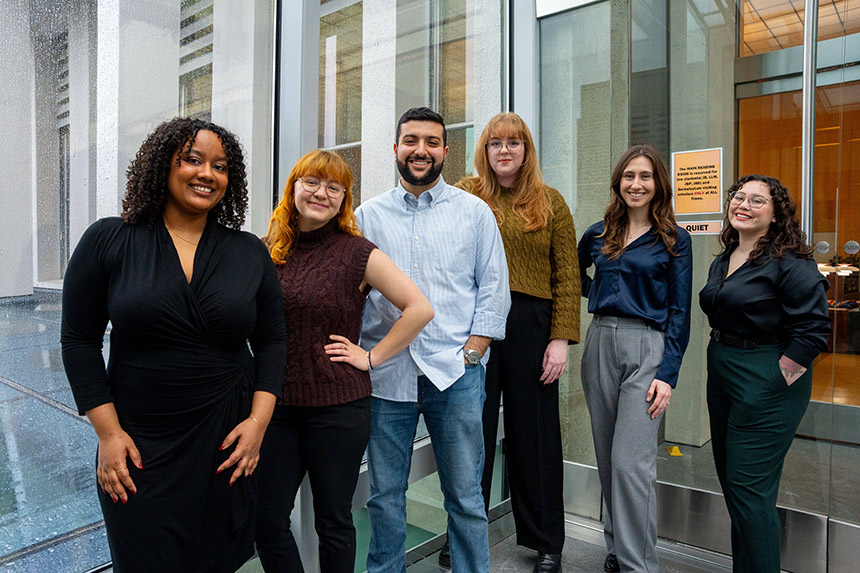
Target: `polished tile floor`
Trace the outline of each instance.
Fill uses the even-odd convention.
[[[77,414],[62,366],[59,337],[60,315],[59,293],[48,291],[29,298],[3,300],[0,305],[0,423],[4,440],[0,441],[0,570],[12,572],[53,571],[84,571],[110,560],[93,478],[96,438],[88,422]]]

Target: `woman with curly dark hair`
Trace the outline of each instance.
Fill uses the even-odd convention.
[[[707,361],[708,372],[707,393],[714,460],[732,523],[731,535],[734,571],[764,573],[780,571],[781,524],[776,503],[784,459],[810,400],[813,359],[826,348],[830,327],[825,292],[829,284],[819,272],[795,215],[795,207],[786,188],[776,178],[760,175],[745,175],[729,189],[727,213],[720,238],[723,249],[710,266],[708,281],[699,294],[701,308],[707,315],[712,328]]]
[[[668,405],[689,338],[692,279],[692,256],[690,235],[674,223],[671,182],[664,162],[658,151],[648,144],[631,147],[619,160],[612,174],[612,195],[603,220],[587,228],[578,246],[583,296],[589,299],[588,310],[594,316],[587,332],[582,361],[582,383],[591,421],[600,481],[605,502],[604,533],[608,554],[603,567],[607,571],[658,571],[655,485],[656,481],[657,436],[661,416]],[[593,263],[595,267],[594,279],[586,272]]]
[[[145,141],[130,166],[122,216],[100,219],[85,232],[69,263],[63,290],[62,344],[64,365],[80,413],[86,413],[98,437],[97,479],[114,571],[235,571],[253,552],[253,479],[263,435],[272,413],[285,363],[286,343],[281,297],[274,266],[261,240],[241,230],[247,198],[243,153],[235,136],[221,127],[196,119],[177,119],[160,124]],[[105,369],[101,347],[108,320],[111,324],[109,364]]]

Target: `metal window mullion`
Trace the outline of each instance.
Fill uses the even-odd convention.
[[[813,242],[814,161],[815,109],[816,76],[817,68],[818,0],[805,0],[804,17],[804,54],[802,87],[802,139],[801,152],[802,158],[801,193],[801,227],[806,235],[808,241]]]

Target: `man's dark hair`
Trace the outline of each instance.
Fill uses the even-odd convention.
[[[415,107],[409,109],[401,116],[397,125],[395,137],[395,143],[399,142],[402,124],[409,121],[428,121],[437,123],[441,125],[443,130],[443,145],[447,146],[447,132],[444,121],[441,115],[426,107]]]

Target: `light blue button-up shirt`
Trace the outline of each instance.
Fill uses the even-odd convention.
[[[373,396],[394,401],[417,402],[417,376],[423,372],[438,389],[444,390],[464,374],[463,346],[472,334],[498,339],[503,338],[510,299],[507,265],[501,236],[492,212],[484,201],[460,189],[450,186],[440,177],[439,183],[416,198],[400,184],[394,189],[361,205],[355,213],[362,232],[396,263],[415,283],[429,300],[435,312],[435,317],[403,352],[371,370]],[[361,346],[371,349],[384,337],[402,313],[377,291],[373,290],[366,301],[361,334]],[[482,357],[485,364],[490,351]]]

